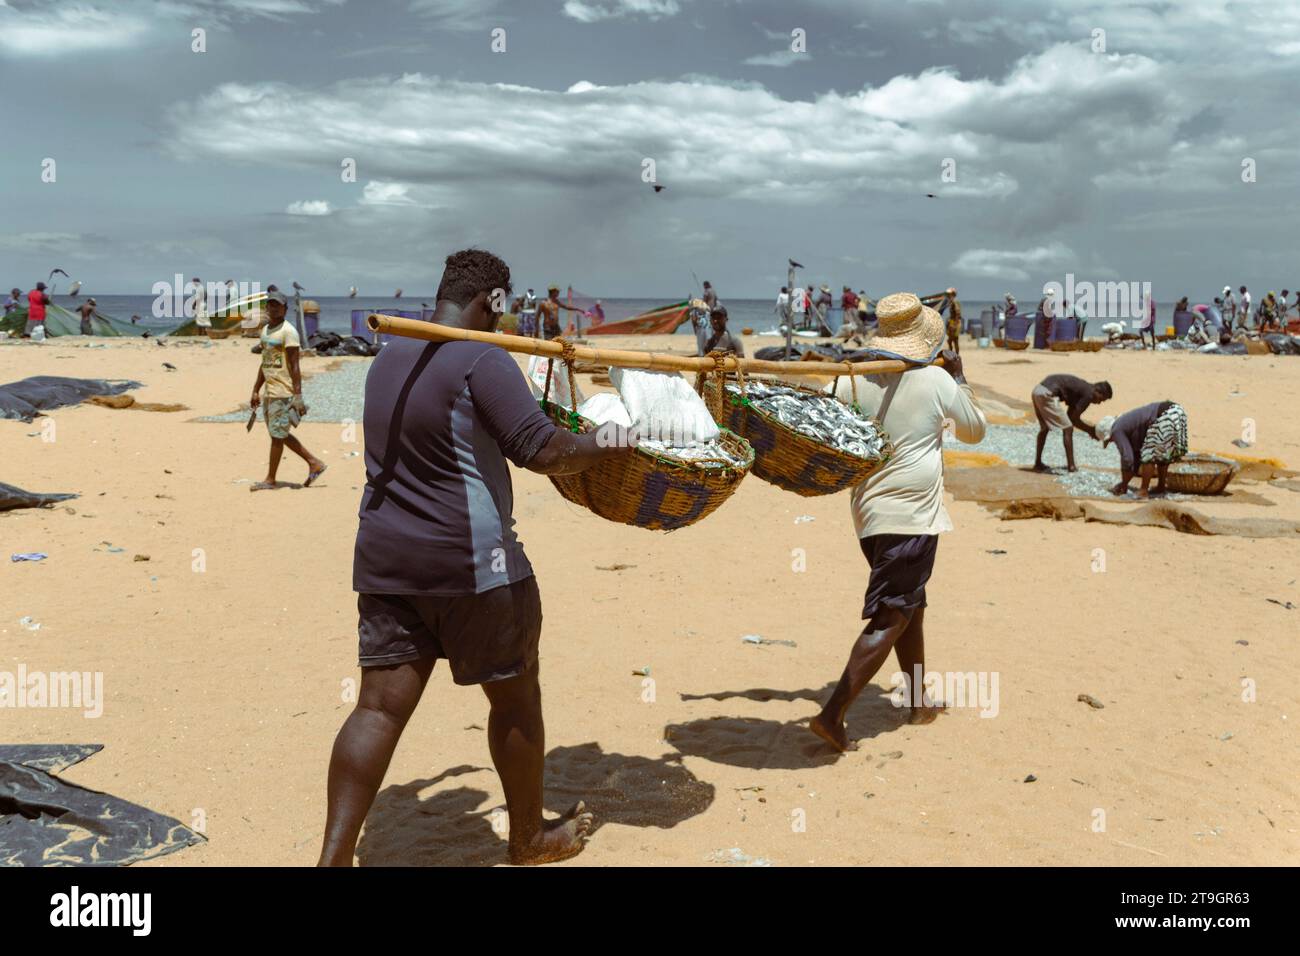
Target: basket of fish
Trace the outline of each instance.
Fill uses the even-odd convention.
[[[1169,465],[1167,473],[1167,488],[1174,493],[1208,495],[1221,494],[1239,471],[1239,465],[1229,459],[1207,454],[1192,453]]]
[[[612,368],[609,375],[620,393],[601,392],[582,402],[574,386],[568,405],[551,399],[552,389],[548,379],[539,399],[543,411],[560,427],[576,432],[590,432],[610,424],[636,428],[640,436],[634,454],[608,459],[576,475],[550,476],[553,485],[565,499],[611,521],[654,530],[672,531],[697,523],[720,507],[734,492],[754,464],[754,451],[744,439],[728,429],[717,427],[699,397],[682,377]]]
[[[753,474],[779,487],[805,497],[833,494],[860,482],[883,466],[893,454],[892,442],[878,423],[825,392],[779,382],[725,379],[725,400],[717,403],[717,379],[712,377],[702,385],[717,422],[744,437],[754,450]]]

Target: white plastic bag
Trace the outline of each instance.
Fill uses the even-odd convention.
[[[46,332],[44,324],[42,323],[34,326],[30,335],[31,342],[41,343],[45,341],[46,337]]]
[[[718,437],[719,430],[703,401],[680,374],[613,367],[609,370],[611,382],[617,388],[631,420],[641,438],[661,441],[670,446],[681,447],[691,443],[712,441]]]
[[[548,398],[552,403],[571,410],[571,398],[567,372],[567,367],[564,362],[557,359],[554,363]],[[552,360],[538,356],[531,356],[526,375],[535,398],[542,399],[546,383],[548,362]],[[575,388],[577,401],[580,406],[584,399],[582,391],[575,378]]]
[[[577,410],[580,415],[598,425],[603,425],[611,422],[624,427],[630,427],[632,422],[627,410],[617,393],[601,392],[594,395],[582,402]]]

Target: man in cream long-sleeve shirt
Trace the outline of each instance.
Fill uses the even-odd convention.
[[[847,666],[829,700],[810,725],[814,732],[840,751],[854,749],[843,720],[849,706],[888,658],[893,648],[910,689],[911,723],[929,723],[941,710],[922,697],[924,658],[923,620],[926,603],[925,587],[933,568],[939,534],[954,529],[943,502],[943,440],[946,421],[959,441],[976,444],[984,437],[986,422],[963,376],[960,358],[954,352],[943,352],[944,365],[856,379],[857,398],[866,415],[879,418],[896,448],[890,461],[852,490],[853,521],[871,571],[862,618],[868,622],[853,646]],[[851,402],[851,383],[841,380],[837,395]]]

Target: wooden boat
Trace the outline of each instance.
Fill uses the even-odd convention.
[[[684,301],[663,306],[622,321],[605,323],[584,328],[585,335],[632,335],[671,334],[689,318],[689,301]]]

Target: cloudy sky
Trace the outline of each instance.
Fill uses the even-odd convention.
[[[865,287],[873,295],[957,284],[969,299],[1033,291],[1072,272],[1080,279],[1151,281],[1157,299],[1206,298],[1228,283],[1260,289],[1300,286],[1296,97],[1300,87],[1300,3],[1253,0],[887,0],[0,0],[0,119],[7,130],[0,156],[0,285],[28,287],[58,265],[96,291],[146,294],[153,282],[181,274],[301,283],[316,294],[434,289],[447,252],[477,244],[502,254],[524,286],[556,281],[602,296],[676,297],[690,290],[692,270],[731,297],[766,296],[783,280],[788,255],[807,265],[807,279]],[[642,181],[648,159],[663,193]],[[206,52],[194,52],[194,29],[205,30]],[[54,159],[55,182],[41,181],[45,160]],[[344,181],[344,161],[355,160],[355,182]]]

